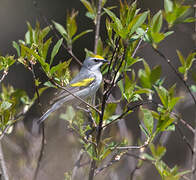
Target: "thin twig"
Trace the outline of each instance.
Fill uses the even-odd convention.
[[[147,139],[147,141],[145,141],[143,145],[139,146],[128,146],[120,147],[116,147],[116,149],[121,150],[126,150],[137,149],[141,149],[147,147],[151,141],[149,140],[151,139]]]
[[[190,150],[192,154],[194,153],[193,149],[190,143],[186,137],[183,133],[181,129],[180,130],[180,126],[179,128],[177,124],[176,127],[176,128],[180,136]]]
[[[111,161],[110,159],[109,163],[106,164],[101,167],[96,169],[95,174],[95,176],[99,174],[101,172],[107,168],[111,166],[115,163],[120,161],[122,158],[122,157],[126,155],[125,153],[122,154],[121,152],[122,155],[116,153],[111,157]]]
[[[128,112],[131,111],[138,109],[141,105],[148,104],[152,102],[150,101],[145,101],[141,102],[132,107],[126,108],[128,109],[112,121],[108,123],[101,127],[103,128],[103,129],[107,127],[121,119],[126,115],[127,115]]]
[[[132,55],[132,57],[134,57],[141,44],[143,40],[143,36],[147,33],[148,29],[149,28],[147,28],[144,33],[140,39],[139,44],[138,42],[137,46],[134,51]]]
[[[34,178],[32,179],[36,180],[37,178],[37,177],[41,163],[43,155],[44,155],[45,140],[45,132],[44,123],[42,123],[41,127],[42,125],[42,132],[41,147],[40,154],[39,155],[37,165],[34,176]]]
[[[194,134],[193,149],[192,165],[192,171],[191,180],[195,180],[196,178],[196,127],[195,127]],[[195,19],[196,17],[196,2],[193,7],[194,7],[195,15]],[[196,21],[195,24],[194,34],[196,34]],[[195,118],[195,124],[196,126],[196,116]],[[194,40],[196,45],[196,38]]]
[[[173,65],[172,65],[170,60],[160,51],[157,49],[153,47],[152,47],[155,52],[161,57],[166,61],[164,62],[168,62],[167,63],[173,71],[177,76],[183,83],[186,88],[191,96],[194,102],[194,103],[196,107],[196,99],[190,89],[188,85],[184,79],[182,77],[177,71]]]
[[[113,62],[115,54],[116,54],[118,47],[119,49],[119,44],[120,38],[117,38],[116,42],[115,43],[115,48],[113,52],[112,57],[110,61],[109,68],[108,66],[107,78],[108,78],[111,70],[111,66]]]
[[[109,88],[104,92],[102,100],[101,113],[99,115],[99,124],[98,124],[96,140],[97,146],[96,148],[99,147],[100,142],[101,138],[101,136],[103,128],[102,129],[103,123],[103,118],[105,110],[106,103],[109,96],[114,85],[115,85],[115,81],[117,74],[121,67],[125,58],[127,48],[125,47],[124,53],[122,59],[122,60],[119,66],[116,71],[113,79],[111,84]],[[93,180],[94,174],[96,167],[96,160],[93,159],[90,166],[89,179],[89,180]]]
[[[193,127],[181,118],[177,117],[180,122],[185,126],[193,133],[194,133],[194,131]]]
[[[34,81],[35,87],[35,91],[37,95],[38,104],[40,104],[40,97],[37,84],[36,83],[36,76],[34,70],[34,66],[32,62],[30,60],[30,63],[31,67],[29,68],[32,73]]]
[[[2,174],[4,180],[9,180],[9,177],[6,165],[3,152],[2,145],[2,141],[0,141],[0,162],[1,166]]]
[[[33,0],[33,4],[37,11],[40,16],[41,16],[45,23],[50,29],[54,34],[58,40],[59,38],[60,40],[60,37],[56,32],[54,29],[55,29],[53,24],[49,22],[51,21],[47,19],[39,9],[37,3],[38,5],[37,1]],[[64,49],[68,52],[79,65],[82,66],[82,64],[80,60],[75,56],[72,50],[73,49],[68,48],[64,43],[63,41],[62,45]]]
[[[0,80],[0,84],[2,82],[8,73],[8,71],[4,70],[3,74]]]
[[[99,0],[98,3],[98,7],[96,19],[95,25],[96,29],[95,32],[95,37],[94,50],[94,54],[97,54],[97,49],[99,37],[100,31],[100,26],[101,14],[102,4],[102,0]]]
[[[74,180],[77,174],[77,172],[80,167],[80,163],[83,157],[84,153],[83,149],[82,151],[81,149],[77,157],[74,167],[72,171],[72,178],[70,178]]]

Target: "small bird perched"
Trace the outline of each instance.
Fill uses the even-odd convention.
[[[67,90],[77,96],[83,99],[85,99],[94,95],[99,88],[102,81],[102,75],[100,71],[100,68],[103,63],[109,62],[102,57],[98,55],[94,55],[96,56],[86,58],[79,73],[77,75],[66,87]],[[51,107],[42,115],[40,119],[38,119],[38,124],[42,123],[50,114],[60,108],[63,104],[71,102],[69,103],[73,104],[79,100],[69,93],[64,90],[61,90],[55,97],[52,102]]]

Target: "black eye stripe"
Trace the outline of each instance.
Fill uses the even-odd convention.
[[[93,60],[96,62],[99,62],[99,60],[97,59]]]

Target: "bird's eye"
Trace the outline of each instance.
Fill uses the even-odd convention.
[[[97,59],[93,60],[96,62],[99,62],[99,60]]]

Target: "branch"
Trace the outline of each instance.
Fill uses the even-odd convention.
[[[99,37],[100,31],[100,27],[101,13],[102,4],[102,0],[99,0],[98,3],[98,7],[96,19],[95,26],[96,24],[95,37],[94,50],[94,54],[97,54],[97,49]]]
[[[116,147],[116,149],[120,150],[124,150],[137,149],[141,149],[147,147],[151,141],[150,142],[150,138],[148,138],[147,141],[145,141],[143,145],[139,146],[128,146],[120,147]]]
[[[153,47],[152,47],[155,52],[161,57],[165,60],[165,61],[170,67],[177,76],[183,83],[186,88],[191,96],[194,102],[194,103],[196,107],[196,99],[190,89],[187,83],[186,82],[177,71],[173,65],[172,65],[170,60],[160,51],[157,49]]]
[[[193,150],[192,165],[192,172],[191,179],[194,180],[196,179],[196,128],[195,126],[194,135],[194,140],[193,145],[194,143]],[[195,15],[196,18],[196,2],[193,7],[194,7]],[[194,32],[196,35],[196,21],[195,24]],[[196,39],[194,39],[195,43],[196,45]],[[195,119],[195,125],[196,123],[196,117]]]
[[[44,155],[45,140],[45,132],[44,123],[42,123],[42,132],[41,147],[40,154],[39,155],[37,165],[34,176],[34,178],[32,179],[36,180],[37,178],[37,177],[39,170],[43,155]]]
[[[34,66],[33,62],[30,61],[31,68],[30,66],[29,68],[32,73],[35,84],[35,91],[37,95],[38,103],[39,105],[40,103],[40,97],[37,84],[36,83],[36,76],[34,70]]]
[[[9,180],[9,178],[6,165],[5,162],[5,161],[2,148],[2,141],[0,141],[0,162],[1,166],[2,174],[4,180]]]
[[[59,39],[61,38],[59,36],[56,32],[54,26],[51,22],[50,24],[50,20],[47,19],[46,16],[44,16],[40,10],[39,10],[37,1],[35,0],[33,0],[33,4],[37,11],[40,16],[41,16],[45,23],[50,29],[54,34],[58,40]],[[75,56],[72,50],[73,49],[68,48],[64,43],[63,41],[62,45],[64,49],[68,52],[79,65],[82,66],[82,64],[80,60]]]
[[[8,73],[8,71],[4,70],[3,74],[0,80],[0,84],[2,82]]]

